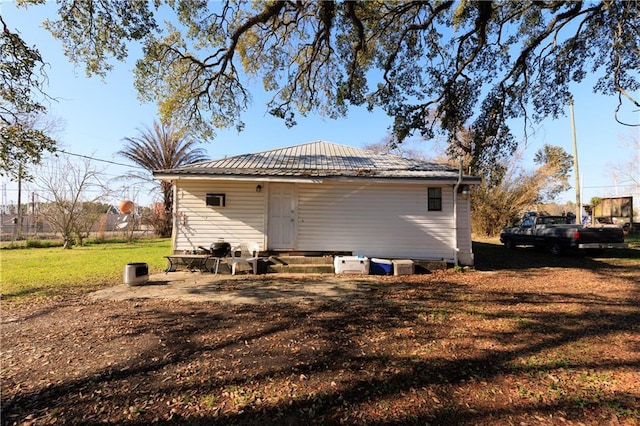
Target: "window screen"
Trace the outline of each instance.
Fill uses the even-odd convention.
[[[428,188],[428,202],[427,207],[428,211],[442,211],[442,190],[439,186],[435,188]]]

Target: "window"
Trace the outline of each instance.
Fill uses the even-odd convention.
[[[434,188],[428,188],[428,200],[427,207],[428,211],[442,211],[442,189],[438,187]]]
[[[212,207],[224,207],[225,205],[225,194],[215,193],[207,193],[206,196],[206,205]]]

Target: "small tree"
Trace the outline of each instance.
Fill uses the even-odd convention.
[[[613,165],[613,172],[620,185],[625,185],[629,187],[630,191],[640,195],[640,137],[636,136],[632,136],[630,135],[622,140],[621,145],[621,149],[628,155],[625,155],[626,161]]]
[[[100,171],[96,170],[87,159],[82,165],[73,164],[68,159],[64,161],[55,161],[42,168],[41,172],[37,174],[36,183],[41,190],[43,202],[40,213],[43,218],[56,232],[62,234],[64,249],[70,249],[75,242],[82,246],[85,238],[89,235],[91,228],[103,212],[95,208],[96,204],[104,200],[109,194],[109,190],[101,181]]]
[[[90,202],[84,202],[79,212],[73,231],[76,243],[81,246],[84,245],[84,240],[89,237],[95,223],[103,216],[107,209],[102,203]]]
[[[569,181],[569,173],[571,172],[573,164],[573,156],[567,153],[562,147],[545,144],[541,149],[537,151],[534,158],[534,162],[539,165],[548,169],[548,174],[549,180],[541,191],[540,197],[542,201],[553,201],[562,192],[571,188]]]
[[[528,171],[520,167],[517,160],[509,164],[502,164],[499,168],[505,171],[499,178],[491,179],[484,178],[479,186],[473,191],[472,214],[472,226],[473,232],[480,235],[491,236],[497,235],[504,226],[517,220],[524,211],[537,203],[541,196],[554,181],[552,177],[557,173],[557,169],[549,165],[544,165],[533,171]]]

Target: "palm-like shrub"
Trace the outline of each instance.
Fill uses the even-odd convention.
[[[171,125],[154,122],[152,128],[145,127],[138,129],[139,136],[123,138],[126,144],[125,148],[117,153],[140,166],[144,171],[140,173],[132,173],[135,177],[145,180],[153,180],[152,171],[157,170],[162,170],[175,168],[208,159],[204,150],[195,146],[200,142],[187,136],[186,132]],[[173,186],[171,182],[161,181],[159,185],[164,211],[157,211],[160,209],[153,209],[153,214],[158,217],[153,217],[151,223],[157,236],[167,237],[171,235],[172,228]]]

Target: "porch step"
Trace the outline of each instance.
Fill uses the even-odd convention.
[[[268,257],[267,262],[276,265],[294,265],[298,264],[313,265],[333,265],[334,258],[331,256],[283,256],[273,255]]]
[[[307,273],[334,273],[333,256],[271,256],[267,259],[265,259],[266,269],[266,273],[298,273],[302,274]]]
[[[322,273],[334,273],[334,265],[314,264],[292,264],[288,265],[280,264],[269,264],[266,268],[266,273],[284,273],[299,274]]]

